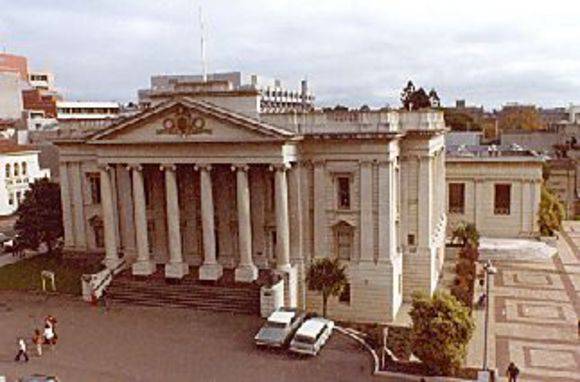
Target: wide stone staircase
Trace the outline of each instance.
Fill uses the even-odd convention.
[[[201,283],[197,278],[197,272],[193,272],[177,282],[166,282],[162,269],[158,269],[156,273],[145,278],[135,278],[127,271],[117,275],[107,289],[108,299],[114,302],[146,306],[181,308],[188,308],[204,310],[250,314],[260,314],[260,288],[257,283],[247,284],[235,283],[231,274],[224,270],[224,276],[219,282],[211,283]]]

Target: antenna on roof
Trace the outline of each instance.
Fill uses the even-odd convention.
[[[201,50],[202,72],[202,78],[203,82],[207,82],[207,64],[206,60],[205,43],[205,32],[204,23],[201,4],[199,8],[200,32],[201,31]]]

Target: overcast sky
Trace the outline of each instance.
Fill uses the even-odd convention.
[[[379,1],[301,0],[283,1],[151,0],[0,0],[0,44],[7,52],[28,56],[31,68],[55,73],[57,85],[67,99],[128,101],[135,99],[137,89],[147,87],[150,75],[168,73],[197,73],[201,72],[198,6],[202,4],[207,26],[207,57],[210,71],[240,71],[279,78],[289,87],[298,89],[300,79],[306,76],[321,105],[341,103],[351,106],[398,104],[400,90],[408,79],[425,88],[435,87],[446,105],[464,97],[469,103],[495,107],[511,100],[548,106],[565,105],[571,102],[580,103],[580,1],[523,1],[501,0],[457,1],[383,0]]]

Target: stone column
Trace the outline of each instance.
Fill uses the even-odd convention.
[[[289,229],[288,200],[287,173],[288,166],[285,164],[271,167],[275,172],[275,200],[276,222],[276,249],[277,269],[284,271],[290,271],[291,267],[290,262]]]
[[[59,171],[61,190],[61,199],[63,215],[63,223],[65,244],[65,248],[69,248],[74,247],[73,219],[71,207],[71,196],[69,180],[68,166],[66,162],[61,162],[59,166]]]
[[[169,251],[170,257],[169,262],[165,266],[165,274],[166,278],[175,278],[180,279],[190,272],[187,264],[183,262],[181,240],[180,221],[176,167],[175,165],[162,165],[161,168],[165,174],[166,196],[167,226]]]
[[[313,224],[313,247],[314,251],[311,255],[311,259],[328,256],[328,252],[326,236],[327,236],[326,217],[326,209],[328,208],[326,198],[326,181],[325,161],[315,161],[313,164],[314,169],[313,182],[314,195],[313,206],[314,213]]]
[[[104,229],[105,249],[105,254],[106,252],[104,263],[109,268],[114,268],[118,265],[120,261],[117,249],[117,240],[115,220],[115,214],[113,202],[112,186],[111,179],[110,168],[107,164],[99,167],[100,175],[101,200],[102,208]]]
[[[87,246],[87,237],[85,217],[83,191],[83,182],[84,182],[82,170],[82,166],[80,162],[69,163],[69,167],[71,178],[72,203],[74,214],[74,234],[75,246],[77,250],[86,250]]]
[[[394,236],[395,217],[394,192],[393,181],[394,177],[392,173],[393,165],[391,161],[378,162],[378,239],[379,261],[386,261],[395,257],[395,248],[394,244],[396,240]],[[361,228],[366,226],[361,223]]]
[[[485,199],[483,195],[484,191],[484,183],[482,179],[475,179],[474,182],[474,223],[477,230],[483,229],[481,223],[484,217],[484,212],[483,208],[486,204],[482,202]],[[493,202],[493,197],[491,199]]]
[[[429,155],[419,157],[418,198],[418,241],[419,247],[427,248],[430,247],[432,232],[433,200],[433,176],[431,162],[432,164],[432,155]]]
[[[200,171],[201,204],[202,216],[203,245],[204,249],[204,261],[199,270],[199,276],[200,280],[216,280],[220,279],[223,273],[222,266],[217,262],[216,255],[214,216],[214,210],[212,190],[212,184],[210,172],[212,166],[207,165],[203,166],[196,166],[196,169]]]
[[[257,279],[258,273],[257,267],[253,264],[252,257],[252,243],[250,199],[250,191],[248,181],[248,165],[237,165],[232,167],[232,171],[236,171],[237,208],[238,218],[238,236],[240,257],[240,261],[235,271],[235,280],[242,282],[251,282]]]
[[[359,230],[360,234],[360,260],[370,262],[374,261],[374,229],[373,225],[374,221],[372,207],[373,209],[373,193],[372,170],[372,162],[368,161],[362,161],[360,164],[360,225],[363,228]]]
[[[137,165],[127,168],[131,171],[133,188],[133,199],[134,221],[135,233],[137,252],[137,260],[132,266],[132,271],[133,275],[146,276],[155,272],[155,264],[151,258],[148,239],[146,209],[145,194],[142,166]]]
[[[116,192],[118,203],[119,233],[120,246],[122,249],[124,257],[126,261],[134,262],[136,259],[135,228],[134,221],[134,212],[131,173],[127,167],[128,166],[119,166],[116,171],[117,183]]]

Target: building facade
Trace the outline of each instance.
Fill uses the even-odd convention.
[[[5,216],[13,214],[17,209],[31,183],[38,179],[46,177],[50,177],[50,171],[40,168],[38,158],[39,151],[30,146],[17,145],[9,141],[0,141],[0,216]]]
[[[329,315],[338,319],[365,322],[391,322],[395,317],[401,304],[415,289],[433,293],[442,267],[446,221],[444,196],[445,192],[444,122],[442,113],[430,111],[412,112],[385,111],[355,112],[261,113],[260,92],[255,89],[236,89],[212,81],[197,84],[197,91],[154,94],[149,109],[97,131],[74,134],[58,141],[66,249],[80,252],[105,254],[105,263],[113,267],[123,256],[130,264],[133,275],[148,276],[162,264],[166,278],[180,279],[193,273],[202,280],[218,280],[226,269],[234,270],[237,282],[253,282],[261,269],[276,269],[285,275],[285,304],[315,310],[320,309],[321,296],[306,289],[305,276],[311,262],[322,257],[338,257],[347,267],[349,285],[341,297],[329,301]]]
[[[475,223],[477,229],[482,236],[491,237],[531,237],[539,235],[538,216],[540,204],[543,160],[532,152],[524,150],[514,150],[508,147],[475,146],[447,151],[446,170],[447,193],[448,235],[461,222]]]

